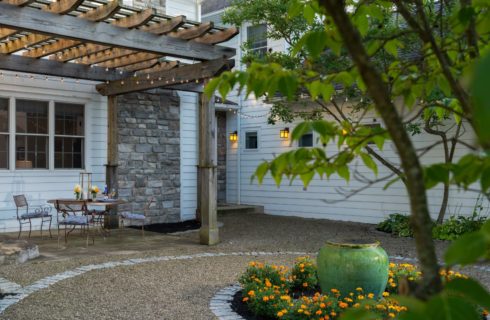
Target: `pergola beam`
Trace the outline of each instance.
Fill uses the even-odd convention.
[[[202,43],[211,44],[216,44],[221,43],[227,41],[232,38],[239,33],[239,29],[235,27],[230,27],[230,28],[210,34],[206,34],[200,37],[195,39],[194,41]]]
[[[84,13],[79,15],[78,18],[80,18],[92,21],[102,21],[113,16],[121,7],[119,0],[114,0],[116,1],[111,1],[104,5],[102,5],[95,9],[90,10]]]
[[[45,7],[43,10],[54,13],[59,14],[65,14],[76,9],[79,5],[83,3],[84,0],[59,0],[54,2],[53,2]]]
[[[125,49],[116,48],[112,49],[109,49],[85,56],[76,61],[85,64],[97,64],[110,60],[114,59],[134,53],[134,51],[129,50]]]
[[[142,27],[141,30],[152,33],[160,35],[164,35],[176,30],[183,25],[186,21],[186,17],[182,15],[174,17],[167,21],[163,22],[155,23],[148,26]]]
[[[218,59],[189,65],[169,70],[130,77],[110,82],[106,84],[100,84],[96,86],[97,91],[104,96],[116,95],[162,87],[178,84],[187,83],[212,77],[222,72],[222,71],[231,69],[234,65],[234,60]]]
[[[24,6],[28,5],[36,0],[3,0],[3,2],[13,5],[18,6]]]
[[[79,41],[60,39],[55,42],[45,45],[36,48],[23,53],[23,56],[27,57],[36,58],[40,58],[46,56],[80,45]]]
[[[59,15],[27,7],[20,8],[0,2],[0,26],[40,33],[52,36],[84,41],[110,46],[118,47],[162,55],[201,60],[211,60],[235,55],[236,49],[198,43],[193,41],[188,41],[163,35],[157,35],[133,29],[129,30],[103,23],[97,23],[67,15]]]
[[[123,74],[115,70],[106,71],[105,68],[97,67],[92,67],[85,65],[70,63],[64,63],[56,61],[44,59],[36,59],[28,58],[17,55],[10,55],[0,54],[0,70],[4,70],[53,76],[98,81],[109,81],[128,77],[132,74],[124,71]]]
[[[190,28],[180,30],[175,32],[169,33],[169,37],[170,36],[186,40],[189,40],[197,38],[205,34],[212,29],[213,29],[214,25],[213,22],[207,22],[196,26],[188,27]]]
[[[7,54],[16,52],[25,49],[26,47],[34,45],[45,41],[51,38],[45,35],[32,33],[8,42],[0,44],[0,53]]]
[[[145,24],[153,18],[156,14],[156,10],[152,8],[149,8],[133,14],[124,18],[119,19],[112,22],[113,25],[124,28],[135,28],[141,26]]]
[[[2,40],[18,33],[18,31],[14,29],[6,28],[0,28],[0,40]]]
[[[146,69],[151,68],[158,64],[159,63],[159,59],[152,59],[150,60],[138,63],[133,64],[122,68],[123,70],[128,71],[132,71],[132,72]]]
[[[118,68],[132,65],[133,64],[142,62],[154,59],[159,57],[158,55],[145,53],[143,52],[138,52],[140,53],[135,53],[118,58],[98,64],[99,66],[109,68]]]
[[[35,58],[39,58],[72,48],[81,44],[82,43],[79,41],[59,39],[55,44],[49,44],[24,53],[24,56],[27,56]],[[134,28],[143,25],[153,17],[157,12],[153,9],[146,9],[126,17],[113,21],[112,24],[119,27],[128,28]],[[70,59],[61,59],[61,61],[69,61],[83,56],[82,51],[77,51],[81,54],[77,56],[73,54],[69,55]],[[91,20],[95,14],[89,15],[89,13],[99,9],[95,9],[87,12],[85,15],[80,15],[79,17]],[[98,46],[104,48],[95,52],[101,51],[109,47]],[[1,37],[1,30],[0,32],[0,39]],[[52,58],[56,60],[56,57]]]

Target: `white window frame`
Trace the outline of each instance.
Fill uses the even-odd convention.
[[[246,128],[242,128],[242,137],[241,137],[243,142],[242,146],[242,150],[246,152],[257,152],[260,150],[261,146],[261,139],[260,128],[258,127],[250,127]],[[246,134],[252,132],[256,132],[257,136],[257,148],[254,149],[245,147],[247,143],[246,138]]]
[[[9,168],[0,168],[0,172],[26,172],[49,171],[63,172],[84,171],[90,170],[90,159],[89,155],[90,139],[91,135],[89,129],[91,124],[90,119],[90,108],[88,108],[88,100],[81,98],[62,98],[50,99],[42,95],[27,95],[14,93],[0,94],[1,98],[9,99],[9,160]],[[48,102],[48,168],[16,168],[16,138],[17,134],[16,129],[16,100],[27,100]],[[84,136],[73,136],[78,138],[82,137],[84,141],[83,168],[55,168],[54,163],[55,119],[55,103],[65,103],[82,105],[84,112]],[[46,136],[44,134],[24,134],[31,135]]]
[[[311,134],[312,136],[312,145],[310,146],[300,146],[300,140],[297,141],[297,147],[300,148],[300,147],[303,148],[312,148],[316,146],[315,140],[316,140],[315,132],[313,131],[309,132],[304,134],[306,135],[307,134]]]
[[[9,123],[8,128],[8,132],[0,132],[0,136],[8,136],[8,151],[7,149],[8,154],[7,163],[7,167],[5,168],[0,168],[0,171],[5,171],[10,169],[11,154],[11,150],[10,146],[11,142],[11,132],[10,134],[11,128],[10,118],[11,114],[11,108],[10,97],[6,96],[0,95],[0,99],[4,99],[7,100],[7,105],[8,119],[7,119]]]

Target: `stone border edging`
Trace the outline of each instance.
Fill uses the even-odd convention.
[[[156,256],[145,258],[136,258],[119,261],[114,261],[97,264],[92,264],[76,268],[72,270],[65,271],[36,281],[30,285],[23,287],[16,287],[16,293],[5,297],[0,301],[0,315],[9,307],[24,299],[33,293],[51,286],[60,281],[78,276],[93,270],[107,269],[122,266],[128,266],[147,263],[176,260],[187,260],[197,258],[232,256],[263,256],[286,255],[305,255],[308,253],[302,252],[253,252],[234,252],[226,253],[222,252],[214,253],[201,253],[189,255],[173,256]],[[16,285],[18,284],[10,283]]]

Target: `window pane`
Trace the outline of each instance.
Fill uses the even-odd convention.
[[[305,134],[299,139],[298,144],[299,147],[312,147],[313,145],[313,135],[312,133],[308,133],[306,134]]]
[[[56,103],[55,106],[55,134],[60,135],[67,135],[84,136],[84,106],[76,104]]]
[[[0,98],[0,132],[8,133],[9,129],[9,121],[8,114],[9,104],[9,100],[5,98]]]
[[[246,132],[246,149],[257,149],[258,145],[257,132]]]
[[[79,169],[83,168],[84,164],[83,160],[84,138],[56,137],[55,138],[55,168],[65,168],[70,169],[75,168]]]
[[[35,168],[41,168],[45,169],[48,168],[48,136],[30,136],[16,135],[16,168],[20,169]]]
[[[35,101],[27,100],[16,100],[16,131],[19,133],[46,134],[48,133],[48,102]]]
[[[249,43],[250,47],[253,51],[255,51],[260,54],[265,53],[267,50],[267,28],[266,24],[261,24],[259,25],[251,26],[247,28],[247,42]]]
[[[7,169],[8,167],[8,160],[9,140],[9,136],[7,135],[0,135],[0,168],[3,169]]]

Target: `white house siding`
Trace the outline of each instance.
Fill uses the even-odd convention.
[[[181,140],[181,163],[181,217],[182,221],[195,219],[197,204],[197,184],[198,144],[197,101],[198,97],[196,93],[183,92],[179,92],[181,107],[180,118]]]
[[[93,173],[93,184],[103,187],[105,179],[105,166],[107,155],[106,143],[107,131],[107,100],[95,91],[95,83],[84,81],[67,80],[61,81],[52,77],[47,80],[43,77],[37,76],[31,79],[28,75],[19,74],[18,79],[13,73],[3,72],[3,76],[0,76],[0,96],[21,99],[33,99],[49,101],[85,104],[85,163],[86,171]],[[31,206],[45,204],[46,200],[54,198],[73,198],[73,186],[79,182],[80,169],[63,170],[54,169],[17,170],[0,170],[0,232],[13,231],[18,230],[18,224],[16,220],[15,207],[12,196],[16,194],[25,194]]]
[[[405,213],[409,212],[408,198],[403,183],[396,183],[386,190],[383,190],[385,183],[379,183],[348,199],[338,193],[339,187],[351,191],[364,185],[352,178],[349,184],[334,174],[330,180],[320,180],[317,176],[305,191],[299,178],[290,185],[284,180],[279,189],[269,175],[263,184],[259,186],[256,181],[251,183],[250,178],[261,161],[271,159],[276,155],[296,148],[297,144],[279,138],[279,130],[288,127],[292,130],[296,124],[284,124],[268,125],[266,121],[268,108],[263,104],[247,100],[242,109],[240,143],[228,143],[228,168],[228,200],[237,202],[237,170],[236,161],[238,149],[240,153],[241,162],[240,171],[240,203],[263,205],[266,213],[278,215],[291,215],[295,216],[375,223],[396,212]],[[467,192],[452,188],[449,199],[448,214],[472,214],[478,193]],[[436,218],[442,199],[442,184],[428,192],[429,203],[432,215]],[[245,132],[249,130],[258,131],[258,150],[244,150]],[[443,148],[439,146],[423,156],[422,164],[443,162]],[[420,149],[437,141],[434,136],[423,133],[412,137],[415,146]],[[393,143],[388,141],[382,153],[392,163],[399,163]],[[350,168],[374,179],[372,172],[358,161]],[[456,160],[468,150],[459,144],[456,149]],[[378,163],[380,178],[391,172]],[[462,138],[469,143],[473,143],[473,136],[469,132]],[[329,145],[326,152],[332,154],[337,150],[335,145]],[[230,125],[235,119],[229,118]],[[372,123],[372,119],[366,119],[368,123]],[[258,118],[248,118],[249,115]],[[330,202],[338,199],[340,202]],[[484,203],[486,209],[489,203]]]
[[[185,15],[188,20],[199,21],[200,19],[199,5],[197,0],[167,0],[165,8],[167,14],[172,16]]]
[[[239,143],[228,142],[227,157],[227,202],[232,203],[263,205],[267,214],[284,215],[375,223],[383,219],[389,214],[397,212],[405,213],[409,212],[408,198],[403,183],[396,183],[387,190],[383,190],[384,183],[380,183],[346,200],[332,203],[331,201],[345,199],[337,191],[341,188],[353,190],[363,185],[352,179],[348,184],[342,179],[334,175],[329,181],[321,181],[318,177],[313,180],[307,190],[304,190],[300,179],[290,184],[284,180],[279,189],[270,177],[265,178],[263,185],[259,186],[256,181],[251,184],[250,179],[256,168],[263,160],[270,160],[276,155],[296,147],[296,143],[289,147],[290,142],[279,139],[279,130],[285,127],[294,128],[294,124],[285,124],[267,125],[267,116],[269,107],[261,102],[231,94],[230,99],[238,102],[241,106],[241,111],[227,113],[227,131],[231,132],[237,130],[239,134]],[[452,188],[449,201],[448,214],[471,214],[478,194]],[[442,199],[442,185],[428,191],[429,203],[432,215],[436,218]],[[244,68],[240,63],[241,55],[240,44],[247,40],[246,30],[247,25],[242,25],[240,35],[225,44],[237,48],[237,68]],[[243,148],[246,130],[258,130],[259,150],[247,150]],[[443,149],[439,147],[426,154],[422,159],[423,164],[443,162]],[[417,148],[426,146],[436,141],[434,136],[423,133],[412,138]],[[393,144],[388,141],[383,152],[385,157],[395,163],[399,162]],[[280,51],[288,49],[284,40],[268,40],[268,47],[275,51]],[[220,21],[221,10],[204,15],[202,21],[216,20]],[[360,162],[356,170],[373,178],[373,174]],[[456,159],[467,151],[459,144],[456,150]],[[379,163],[379,177],[391,173]],[[472,134],[467,133],[464,138],[469,143],[473,142]],[[337,148],[330,146],[328,152],[334,152]],[[486,201],[483,206],[488,207]],[[373,121],[367,118],[367,122]]]

